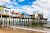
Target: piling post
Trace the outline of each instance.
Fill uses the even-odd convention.
[[[18,24],[18,16],[17,19],[17,23],[15,24]]]
[[[1,28],[2,26],[2,14],[1,16]]]
[[[7,15],[6,17],[6,28],[7,26]]]
[[[10,15],[9,18],[9,26],[11,26],[10,21]]]
[[[27,24],[27,17],[26,19],[26,26]]]
[[[23,23],[23,18],[22,20],[22,25]]]
[[[29,17],[28,19],[28,26],[29,24]]]
[[[24,18],[24,26],[25,24],[25,16]]]
[[[21,18],[20,16],[19,22],[21,25]]]
[[[12,18],[12,27],[13,25],[13,16]]]

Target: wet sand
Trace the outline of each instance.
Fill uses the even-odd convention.
[[[0,28],[0,33],[28,33],[26,32],[19,31],[8,29]]]
[[[18,31],[10,29],[8,29],[0,28],[0,33],[28,33],[30,32]],[[44,32],[33,31],[31,32],[29,33],[42,33]]]

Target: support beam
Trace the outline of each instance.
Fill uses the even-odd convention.
[[[12,27],[13,25],[13,16],[12,18]]]
[[[6,17],[6,28],[7,26],[7,15]]]
[[[25,17],[24,19],[24,26],[25,24]]]
[[[2,24],[2,14],[1,16],[1,26]]]
[[[22,25],[23,23],[23,18],[22,20]]]
[[[28,19],[28,26],[29,24],[29,17]]]
[[[17,25],[18,23],[18,16],[17,18]]]
[[[3,24],[2,16],[1,14],[1,28]]]
[[[26,19],[26,26],[27,24],[27,17]]]
[[[10,15],[9,18],[9,26],[11,26],[10,21]]]
[[[21,18],[19,20],[21,25]]]

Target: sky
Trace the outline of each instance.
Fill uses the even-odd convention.
[[[48,18],[48,21],[50,21],[50,0],[0,0],[0,4],[1,6],[5,5],[7,7],[12,9],[10,10],[15,10],[15,12],[22,13],[26,13],[30,15],[34,14],[32,13],[36,11],[40,14],[43,14],[44,16],[44,18]]]

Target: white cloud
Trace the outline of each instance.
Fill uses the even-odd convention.
[[[34,11],[36,11],[43,14],[45,19],[45,16],[47,16],[47,18],[50,13],[50,0],[37,0],[34,2],[33,3],[31,6],[27,5],[21,6],[22,9],[20,10],[21,12],[24,11],[29,14],[33,14]],[[33,7],[33,8],[32,9],[32,7]],[[19,11],[19,10],[18,9],[18,11]]]
[[[17,5],[16,1],[15,3],[14,1],[13,4]]]
[[[26,1],[24,0],[17,0],[20,2]]]
[[[11,3],[10,0],[0,0],[0,5],[3,5],[7,3],[5,2],[10,3]]]
[[[47,9],[50,9],[50,0],[36,0],[35,3],[34,1],[32,6],[36,5],[35,9],[36,7],[36,10],[43,12],[44,15],[48,17],[49,13],[50,15],[50,10]],[[37,8],[37,6],[38,6],[38,7]]]
[[[15,10],[13,11],[18,12],[17,10],[13,9],[11,9],[11,11]]]
[[[10,2],[10,0],[0,0],[0,1],[5,2],[11,3]]]

